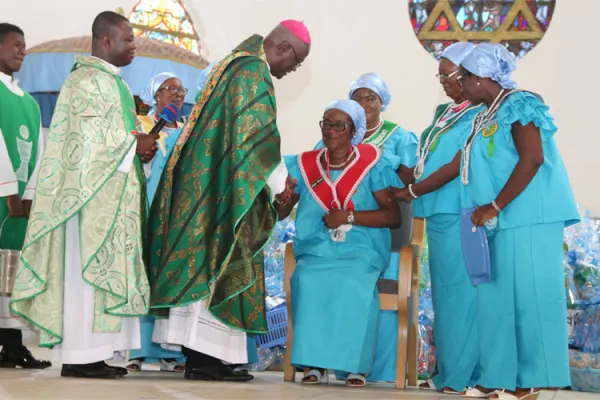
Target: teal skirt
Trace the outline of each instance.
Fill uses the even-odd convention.
[[[517,388],[562,387],[570,385],[566,315],[566,302],[563,265],[563,239],[564,223],[542,224],[498,231],[490,241],[490,250],[492,273],[492,282],[478,286],[478,317],[481,375],[477,382],[481,387],[513,390]]]
[[[375,350],[379,305],[379,299],[376,286],[381,270],[371,265],[368,259],[355,259],[335,260],[309,256],[304,256],[299,259],[294,273],[291,279],[292,315],[294,334],[291,357],[292,364],[303,368],[310,367],[366,374],[371,370]]]

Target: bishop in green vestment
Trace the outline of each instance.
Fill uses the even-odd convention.
[[[249,375],[234,374],[217,360],[240,364],[247,362],[245,333],[265,333],[267,329],[265,305],[262,249],[271,235],[277,217],[271,198],[286,188],[287,171],[281,162],[280,139],[276,124],[276,101],[271,75],[280,78],[295,70],[309,54],[310,38],[305,26],[299,21],[284,21],[265,38],[254,34],[213,67],[163,173],[149,217],[146,253],[153,311],[168,318],[155,324],[155,337],[165,344],[182,346],[187,359],[186,374],[187,379],[247,380]]]
[[[99,14],[92,27],[93,39],[92,56],[79,56],[59,95],[39,173],[39,178],[22,254],[22,264],[18,272],[10,309],[41,330],[40,347],[54,347],[54,359],[63,364],[61,376],[92,378],[112,378],[127,374],[124,369],[106,366],[104,360],[113,358],[114,353],[140,347],[139,316],[147,314],[150,302],[149,289],[142,252],[142,235],[145,216],[144,178],[141,159],[150,160],[156,148],[151,136],[138,134],[134,98],[119,73],[119,67],[126,66],[133,60],[135,49],[132,27],[126,18],[110,11]]]

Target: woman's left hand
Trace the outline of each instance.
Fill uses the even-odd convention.
[[[479,226],[484,226],[485,222],[497,216],[498,214],[497,210],[490,204],[489,204],[476,208],[472,215],[472,221],[474,225]]]
[[[340,226],[348,223],[349,212],[345,210],[334,209],[329,211],[323,218],[323,220],[326,226],[331,229],[336,229]]]

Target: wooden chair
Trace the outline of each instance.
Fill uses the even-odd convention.
[[[400,247],[399,280],[379,279],[378,286],[381,310],[398,311],[398,345],[396,367],[396,377],[395,388],[404,389],[408,380],[408,386],[417,386],[418,348],[418,322],[420,257],[425,235],[425,220],[420,218],[414,218],[412,223],[411,243]],[[296,262],[293,252],[293,246],[291,242],[286,245],[284,265],[284,290],[286,294],[288,317],[287,342],[284,363],[284,382],[295,382],[296,369],[291,364],[291,356],[293,339],[292,306],[290,280],[296,266]]]

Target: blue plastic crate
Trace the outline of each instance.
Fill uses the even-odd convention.
[[[266,334],[256,335],[257,346],[261,348],[270,348],[278,346],[282,346],[286,345],[287,333],[288,316],[285,304],[272,310],[267,311],[267,322],[269,331]]]
[[[574,390],[588,392],[600,392],[600,369],[584,368],[575,368],[571,367],[571,388]]]

